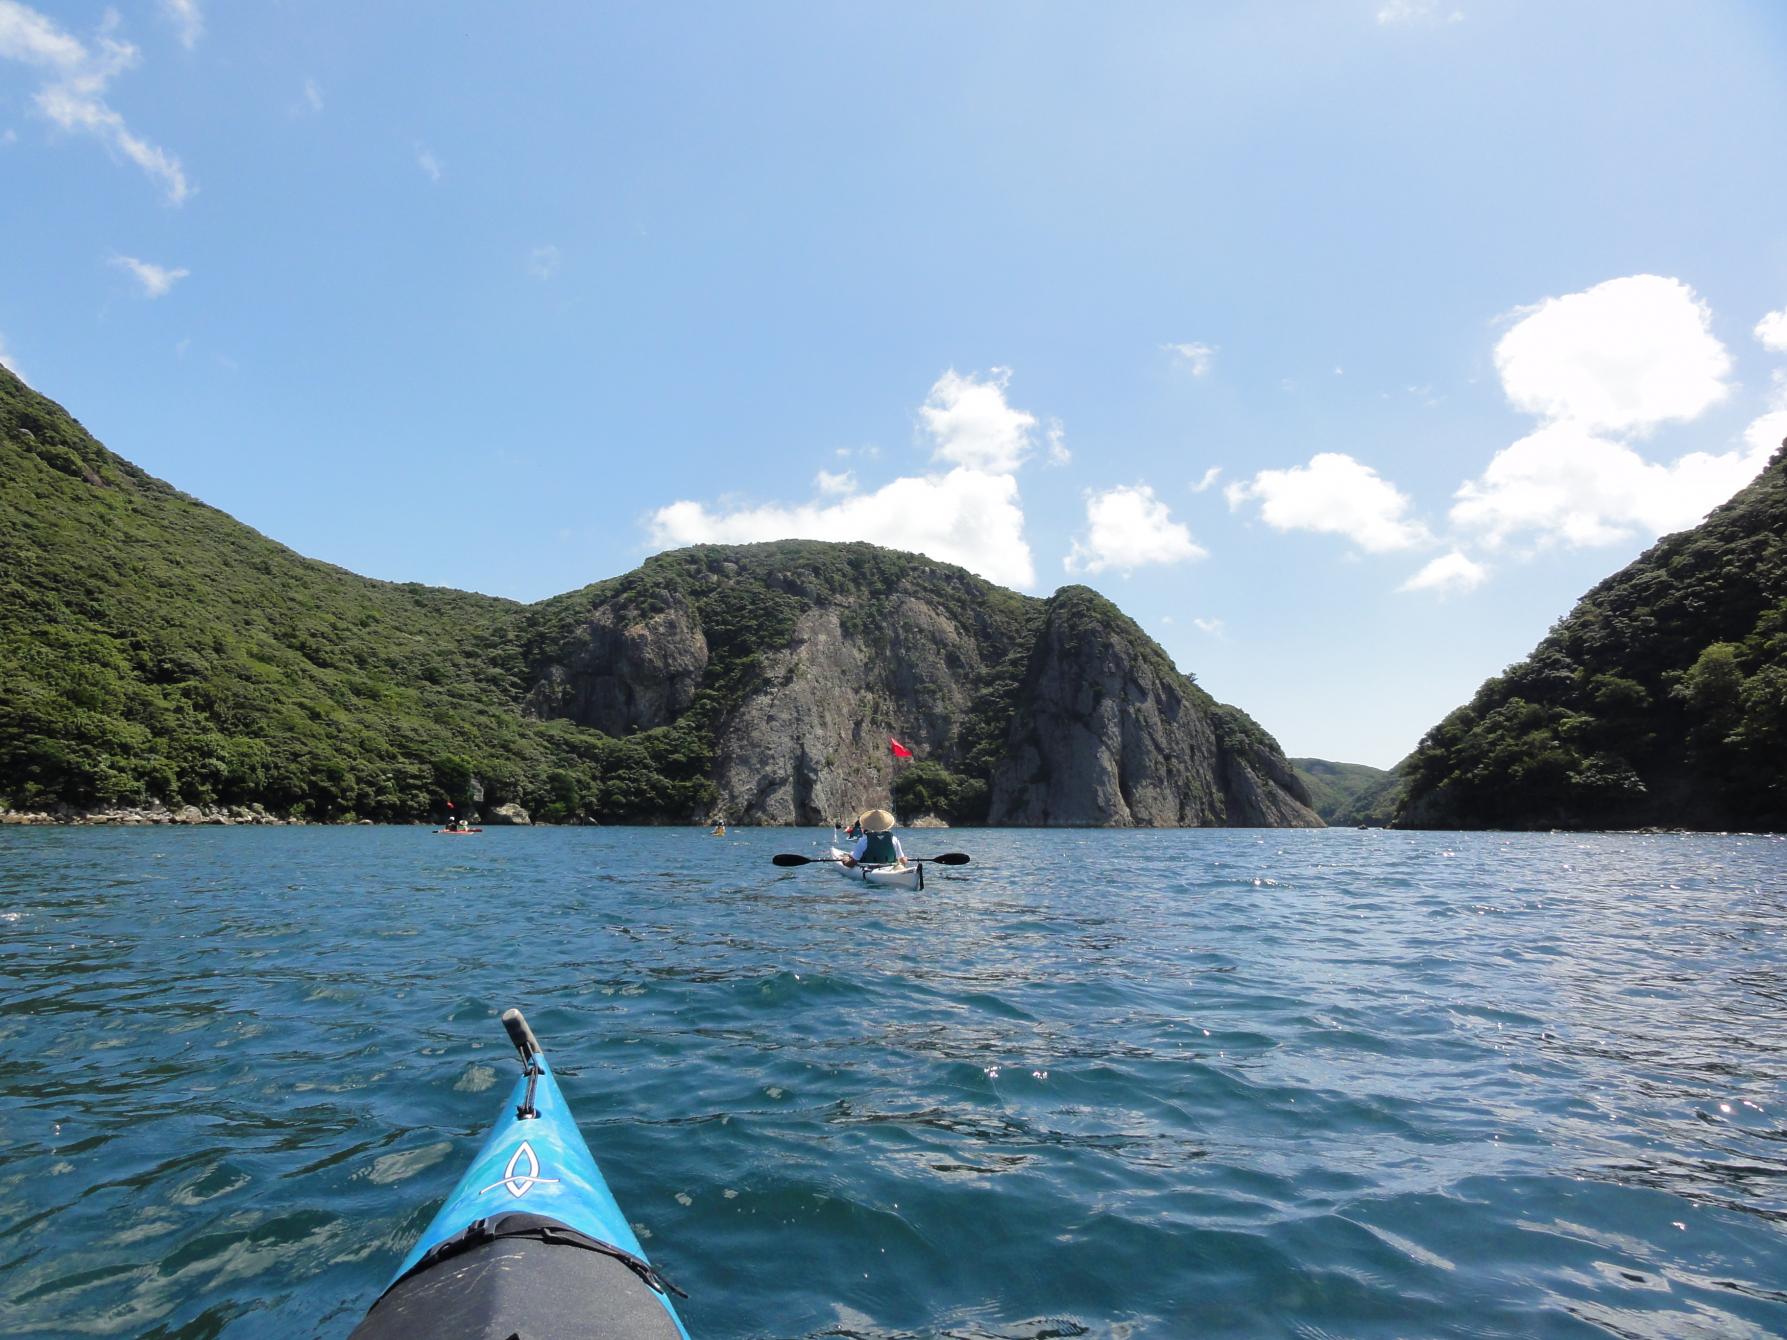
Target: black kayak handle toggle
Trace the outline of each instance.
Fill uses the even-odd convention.
[[[501,1020],[522,1062],[528,1081],[523,1101],[516,1109],[517,1120],[538,1119],[539,1113],[534,1101],[540,1067],[536,1058],[542,1054],[542,1049],[521,1011],[512,1007],[501,1016]]]
[[[503,1012],[501,1020],[513,1044],[519,1053],[524,1064],[528,1064],[533,1056],[541,1053],[542,1049],[521,1011],[515,1007]]]

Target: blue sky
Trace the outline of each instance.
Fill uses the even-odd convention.
[[[1081,580],[1112,596],[1213,692],[1253,713],[1292,752],[1388,766],[1488,675],[1519,657],[1594,583],[1731,493],[1787,431],[1787,10],[1777,5],[1338,0],[1323,4],[502,6],[143,3],[117,7],[0,1],[0,357],[123,455],[295,549],[365,574],[537,599],[622,571],[669,543],[801,533],[922,548],[1035,594]]]

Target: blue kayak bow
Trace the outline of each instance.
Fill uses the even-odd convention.
[[[524,1069],[486,1142],[349,1340],[395,1340],[399,1337],[463,1337],[467,1340],[600,1336],[608,1340],[689,1340],[669,1297],[675,1290],[651,1265],[588,1149],[539,1045],[520,1011],[511,1009],[501,1017]]]

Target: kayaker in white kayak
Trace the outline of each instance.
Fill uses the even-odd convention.
[[[866,865],[877,866],[888,865],[905,866],[906,860],[899,839],[893,834],[894,816],[888,811],[877,809],[863,813],[857,820],[862,832],[849,855],[843,862],[846,866]]]

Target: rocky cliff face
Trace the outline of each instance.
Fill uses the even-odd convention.
[[[855,794],[885,794],[889,781],[880,771],[886,746],[875,734],[895,709],[883,693],[869,701],[869,686],[874,677],[860,646],[844,636],[836,611],[815,608],[799,617],[791,644],[767,658],[762,684],[727,716],[719,739],[714,771],[718,812],[746,822],[817,825],[830,822],[849,811]]]
[[[562,664],[547,665],[524,699],[524,710],[538,718],[566,718],[616,737],[672,723],[690,706],[708,660],[708,646],[686,603],[623,627],[614,609],[599,608],[581,630],[576,644]]]
[[[992,823],[1033,826],[1320,826],[1301,783],[1269,738],[1253,738],[1173,666],[1137,626],[1089,590],[1069,587],[1052,598],[1031,655],[1005,753],[992,778],[990,819]]]
[[[593,589],[556,643],[542,641],[530,670],[525,709],[623,735],[699,718],[710,743],[714,812],[745,823],[821,824],[871,805],[894,805],[900,769],[887,747],[892,735],[959,784],[958,820],[1041,826],[1318,826],[1305,789],[1270,737],[1242,714],[1209,698],[1131,621],[1089,589],[1071,586],[1044,602],[1001,591],[960,570],[869,546],[791,543],[689,550],[651,560],[638,580]]]

